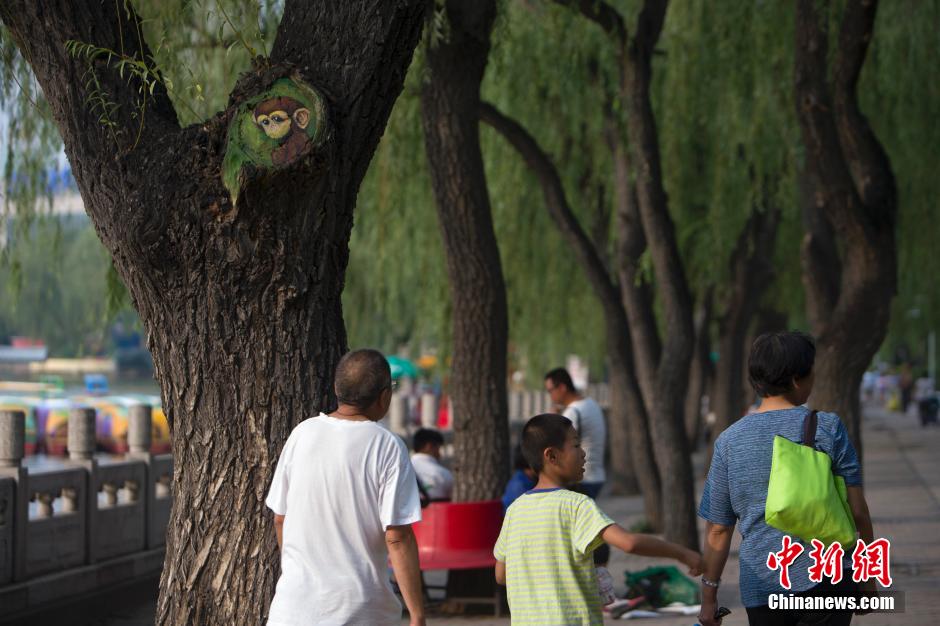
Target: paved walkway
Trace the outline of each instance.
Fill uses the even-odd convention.
[[[922,429],[915,417],[872,409],[867,411],[863,429],[865,452],[864,473],[867,497],[873,517],[876,537],[888,537],[892,543],[891,566],[895,583],[893,588],[906,593],[906,613],[870,615],[855,619],[862,626],[882,626],[940,624],[940,427]],[[741,626],[748,623],[739,599],[737,549],[740,538],[736,535],[723,579],[719,602],[732,609],[732,615],[724,620],[725,626]],[[107,618],[91,621],[96,626],[140,626],[153,623],[153,599]],[[640,498],[601,498],[602,509],[627,527],[642,519],[642,504]],[[659,562],[658,560],[629,556],[614,550],[610,569],[623,592],[623,571],[640,569]],[[509,618],[442,618],[430,618],[429,623],[444,626],[476,626],[509,625]],[[638,624],[654,624],[658,626],[687,626],[696,622],[695,617],[671,618],[637,619]],[[695,455],[695,466],[699,472],[703,464],[702,452]],[[607,624],[617,624],[620,620],[608,620]]]

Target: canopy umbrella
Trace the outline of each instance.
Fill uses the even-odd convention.
[[[398,356],[385,356],[389,364],[392,378],[397,379],[403,376],[415,379],[418,375],[419,371],[417,366],[409,360]]]

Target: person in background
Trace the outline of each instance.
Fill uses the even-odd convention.
[[[595,500],[604,486],[606,478],[604,463],[604,455],[606,443],[606,424],[602,409],[594,399],[579,393],[575,387],[569,372],[563,368],[556,368],[546,374],[544,380],[545,387],[553,404],[563,408],[562,414],[570,420],[579,436],[580,443],[586,455],[584,476],[580,483],[571,488]],[[595,565],[605,566],[609,560],[610,550],[608,546],[602,543],[594,554]]]
[[[828,577],[818,584],[809,579],[809,549],[799,555],[789,567],[790,590],[780,586],[778,572],[767,566],[768,554],[780,550],[785,533],[765,523],[765,509],[773,456],[774,437],[780,436],[795,442],[802,442],[803,422],[811,411],[804,406],[813,389],[816,348],[812,337],[800,332],[775,332],[761,335],[753,342],[748,361],[749,382],[761,399],[760,409],[737,421],[718,436],[698,512],[706,523],[701,613],[698,618],[702,626],[715,626],[721,623],[715,616],[720,579],[730,550],[733,530],[737,526],[743,538],[738,551],[741,598],[752,626],[787,626],[799,624],[825,624],[829,626],[846,626],[852,621],[852,612],[844,610],[776,610],[769,608],[768,598],[773,594],[821,597],[843,597],[875,593],[873,580],[859,585],[853,581],[851,558],[843,562],[845,573],[841,581],[834,584]],[[863,490],[861,466],[847,431],[837,414],[818,412],[815,448],[831,457],[831,472],[844,478],[849,506],[861,539],[867,543],[873,541],[872,523]]]
[[[630,533],[614,522],[586,495],[569,490],[567,486],[581,482],[585,469],[585,454],[570,420],[559,414],[542,414],[529,419],[522,431],[522,449],[528,462],[539,473],[536,487],[519,497],[508,509],[494,550],[496,582],[506,585],[513,625],[600,625],[604,623],[600,585],[591,556],[597,546],[605,541],[628,553],[674,559],[686,565],[693,576],[701,573],[701,554],[685,547],[664,541],[650,535]]]
[[[419,485],[427,495],[430,501],[450,500],[452,496],[454,480],[453,474],[440,461],[444,438],[438,430],[422,428],[415,432],[413,439],[413,450],[412,461]]]
[[[520,496],[534,487],[537,480],[537,473],[531,468],[522,452],[521,445],[517,445],[514,454],[514,472],[507,484],[502,499],[504,513],[512,503]]]

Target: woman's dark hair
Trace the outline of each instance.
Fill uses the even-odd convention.
[[[382,353],[371,349],[362,349],[348,352],[342,357],[337,365],[334,382],[334,389],[339,403],[350,405],[362,410],[368,409],[391,384],[390,366]]]
[[[543,468],[543,453],[545,449],[551,447],[560,449],[564,447],[565,441],[569,431],[573,427],[571,422],[568,418],[561,415],[548,413],[538,415],[530,419],[523,428],[521,436],[521,447],[523,455],[531,468],[535,471],[540,473]]]
[[[795,331],[766,333],[761,335],[753,342],[748,360],[748,371],[749,381],[755,392],[762,397],[783,395],[792,390],[794,380],[804,378],[810,374],[814,363],[816,350],[813,338],[805,333]]]

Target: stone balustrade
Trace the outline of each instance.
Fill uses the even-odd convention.
[[[128,419],[128,453],[122,457],[95,455],[95,410],[76,408],[69,415],[67,459],[24,457],[25,415],[19,411],[0,411],[0,607],[0,618],[33,612],[45,603],[100,590],[101,586],[116,585],[136,577],[157,575],[162,567],[166,528],[170,517],[173,462],[171,455],[151,455],[150,450],[152,427],[150,406],[130,407]],[[419,426],[437,425],[438,399],[433,393],[411,398],[395,393],[385,425],[405,438]],[[513,440],[529,417],[550,410],[550,399],[544,390],[508,391],[508,414]],[[606,409],[609,403],[608,385],[591,385],[586,392]],[[453,432],[445,429],[446,454],[452,451]]]
[[[141,405],[130,410],[128,439],[130,450],[123,458],[95,455],[95,410],[76,408],[69,415],[67,459],[24,457],[25,415],[20,411],[0,411],[0,604],[14,613],[34,609],[40,600],[49,601],[94,590],[96,586],[159,572],[171,503],[172,456],[150,454],[151,407]]]

